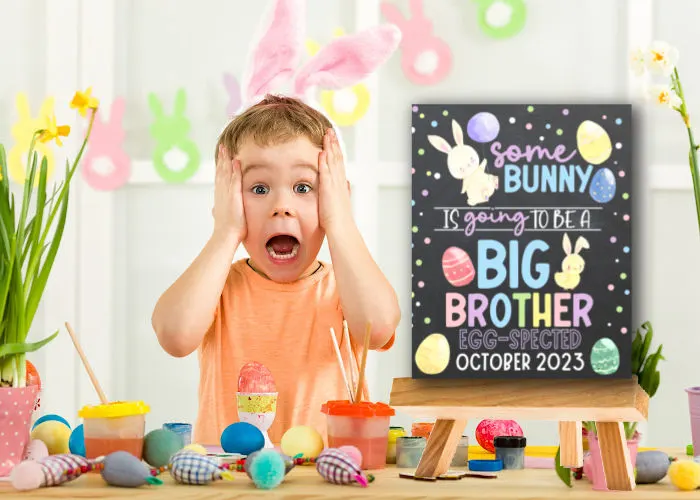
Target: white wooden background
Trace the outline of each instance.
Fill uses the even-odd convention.
[[[134,368],[135,351],[139,349],[131,337],[125,337],[125,295],[133,292],[125,288],[113,270],[126,259],[123,242],[118,232],[120,192],[94,191],[79,178],[73,193],[68,225],[60,253],[33,330],[40,337],[70,320],[75,328],[105,391],[114,398],[135,398],[144,393],[137,385],[159,386],[170,395],[161,402],[149,400],[150,405],[176,404],[168,375],[155,365],[151,376],[141,382],[130,379],[127,373]],[[116,56],[118,44],[123,43],[125,34],[118,32],[116,19],[123,4],[115,0],[45,0],[45,87],[54,95],[69,97],[74,89],[92,86],[106,112],[115,94],[116,82],[123,78]],[[393,98],[374,76],[366,81],[372,96],[369,112],[354,129],[349,172],[356,220],[373,255],[380,255],[381,217],[387,206],[380,207],[383,191],[395,189],[405,191],[411,188],[407,150],[402,157],[387,160],[380,153],[380,127],[386,127],[388,116],[380,116],[378,100]],[[40,367],[46,385],[41,404],[44,411],[59,413],[77,424],[76,412],[82,405],[96,403],[95,393],[64,330],[56,341],[32,357]],[[686,209],[691,181],[686,164],[653,161],[642,169],[644,181],[638,185],[636,196],[651,200],[657,193],[682,195]],[[683,403],[682,387],[694,383],[679,376],[680,367],[674,370],[674,378],[662,376],[662,391],[672,391],[673,395],[662,401],[672,401],[675,406],[662,411],[652,404],[658,424],[650,423],[649,439],[669,441],[661,430],[672,417],[676,429],[671,444],[680,445],[689,442],[686,408]],[[610,47],[625,57],[629,48],[652,40],[655,30],[655,19],[660,7],[651,0],[614,0],[626,19],[627,47]],[[381,368],[375,356],[370,357],[368,376],[375,399],[387,399],[391,376],[407,376],[410,372],[410,338],[402,338],[397,352],[384,355]],[[147,157],[133,159],[129,189],[153,187],[161,183]],[[381,22],[378,0],[357,0],[352,3],[354,10],[354,28],[359,29]],[[653,247],[654,237],[640,222],[654,218],[650,202],[636,216],[639,245]],[[213,164],[203,149],[203,164],[189,184],[195,186],[212,186]],[[556,428],[532,425],[530,436],[553,442],[556,438]],[[641,293],[640,307],[655,314],[660,312],[652,293]],[[652,267],[655,249],[636,253],[642,268]],[[555,0],[533,0],[528,4],[531,11],[551,7]],[[635,282],[636,291],[651,285],[652,277],[638,273]],[[403,336],[408,337],[410,330],[410,309],[403,308]],[[627,95],[630,99],[639,92],[639,83],[628,78]],[[77,151],[74,137],[67,143],[67,151]],[[479,100],[479,95],[459,96],[466,100]],[[507,99],[519,101],[514,88]],[[434,21],[438,34],[442,28],[440,19]],[[683,160],[683,151],[669,157]],[[578,96],[586,96],[587,88],[580,88]],[[671,343],[674,337],[666,335],[664,342]],[[408,130],[409,123],[394,125]],[[410,424],[403,415],[399,423]],[[643,116],[658,116],[645,110]]]

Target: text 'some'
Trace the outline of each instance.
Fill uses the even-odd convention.
[[[631,105],[419,105],[412,107],[412,295],[413,377],[470,378],[546,377],[561,378],[631,377],[631,334]]]

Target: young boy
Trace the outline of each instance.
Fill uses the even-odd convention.
[[[356,372],[366,329],[371,324],[369,349],[386,350],[392,346],[400,315],[396,294],[368,251],[352,218],[350,195],[341,148],[327,117],[297,99],[269,95],[233,119],[218,139],[212,235],[198,257],[158,301],[151,320],[161,347],[172,356],[183,357],[198,349],[200,367],[199,408],[194,439],[201,444],[218,445],[223,428],[238,420],[236,397],[239,371],[244,364],[256,360],[272,372],[278,392],[277,414],[268,436],[277,444],[286,430],[297,425],[311,425],[325,437],[325,419],[320,406],[328,400],[349,398],[330,335],[333,327],[346,363],[354,363]],[[316,260],[324,238],[328,238],[332,264]],[[349,362],[342,333],[344,317],[349,327],[353,357]],[[239,244],[243,244],[250,257],[231,263]]]

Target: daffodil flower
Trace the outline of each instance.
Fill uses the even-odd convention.
[[[661,41],[655,41],[650,45],[646,59],[647,67],[652,74],[668,77],[672,74],[677,64],[679,57],[678,49],[665,42]]]
[[[680,108],[682,101],[681,99],[671,87],[667,85],[657,84],[649,87],[649,96],[656,104],[674,109]]]
[[[92,87],[88,87],[84,92],[77,90],[70,104],[71,108],[77,109],[83,118],[86,114],[88,109],[97,109],[99,106],[99,100],[91,95],[92,91]]]
[[[639,47],[630,52],[630,67],[632,71],[635,76],[639,77],[643,76],[646,70],[646,55],[645,50],[641,47]]]
[[[70,126],[64,125],[57,126],[55,116],[52,114],[46,117],[46,121],[45,128],[41,132],[39,136],[39,141],[46,143],[54,139],[59,146],[63,146],[60,137],[67,137],[70,132]]]

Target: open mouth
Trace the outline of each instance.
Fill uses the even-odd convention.
[[[281,261],[294,259],[297,256],[300,244],[297,238],[290,235],[282,234],[274,236],[267,241],[266,246],[268,253],[273,260]]]

